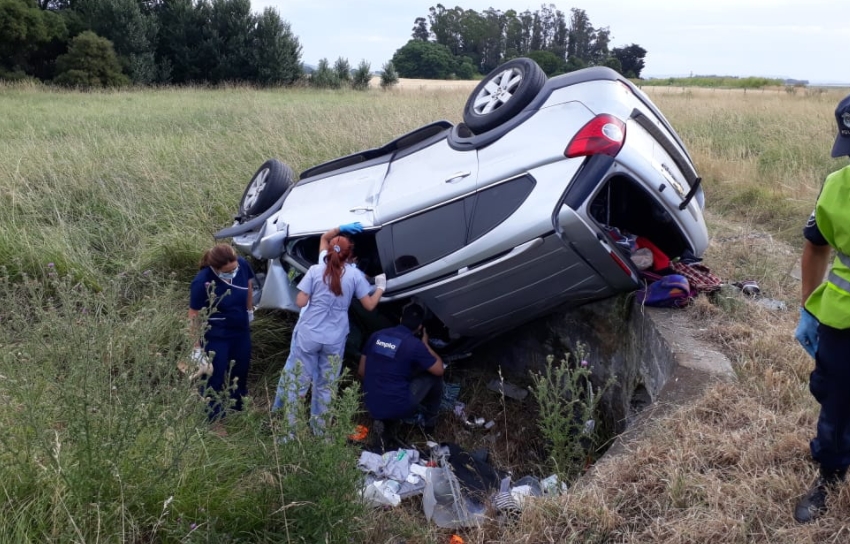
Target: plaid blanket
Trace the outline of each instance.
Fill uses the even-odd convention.
[[[689,283],[690,287],[698,292],[710,293],[720,290],[722,282],[719,277],[714,274],[704,265],[698,263],[688,264],[680,262],[671,262],[670,267],[676,273],[686,277]]]

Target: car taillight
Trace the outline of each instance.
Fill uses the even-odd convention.
[[[625,122],[609,114],[601,114],[590,121],[574,136],[564,152],[566,158],[571,158],[601,154],[612,156],[617,156],[625,140],[626,130]]]
[[[620,268],[630,277],[632,276],[632,272],[628,265],[614,252],[609,253],[613,259]]]

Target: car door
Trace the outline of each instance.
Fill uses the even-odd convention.
[[[377,223],[382,224],[441,205],[475,191],[478,173],[477,150],[457,151],[451,148],[445,138],[427,147],[407,153],[402,152],[392,160],[377,199],[376,210]]]

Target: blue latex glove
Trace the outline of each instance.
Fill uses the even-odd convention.
[[[356,234],[362,232],[362,226],[360,222],[352,222],[354,223],[344,224],[339,226],[340,232],[344,234]]]
[[[802,346],[813,359],[817,351],[818,343],[818,334],[817,330],[819,323],[817,319],[809,312],[801,306],[800,311],[800,318],[795,333],[795,337]]]

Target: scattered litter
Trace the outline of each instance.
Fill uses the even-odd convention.
[[[521,401],[525,399],[529,392],[528,390],[507,382],[497,379],[493,379],[488,383],[487,388],[492,391],[502,394],[507,397]]]
[[[747,281],[733,282],[732,285],[738,288],[745,295],[754,297],[760,294],[761,292],[760,288],[756,282],[752,280],[745,280]]]
[[[787,308],[786,302],[768,298],[756,298],[756,303],[770,310],[785,311]]]
[[[368,436],[369,430],[367,426],[361,425],[357,425],[354,432],[347,437],[353,441],[360,442],[364,441]]]
[[[370,504],[374,506],[383,506],[388,505],[394,507],[398,506],[401,502],[401,498],[398,494],[397,482],[390,480],[377,480],[371,482],[366,485],[363,491],[363,498]]]
[[[484,428],[488,430],[494,427],[495,425],[495,421],[491,420],[484,424]]]
[[[559,495],[568,491],[568,487],[565,482],[561,482],[557,474],[552,474],[540,482],[544,495],[550,495],[548,496]]]
[[[477,526],[485,520],[486,510],[484,506],[473,501],[462,493],[459,483],[445,457],[440,457],[439,466],[429,469],[423,494],[423,508],[426,518],[442,528],[452,528]]]
[[[458,535],[454,534],[453,534],[450,539],[449,544],[465,544],[463,538]]]

